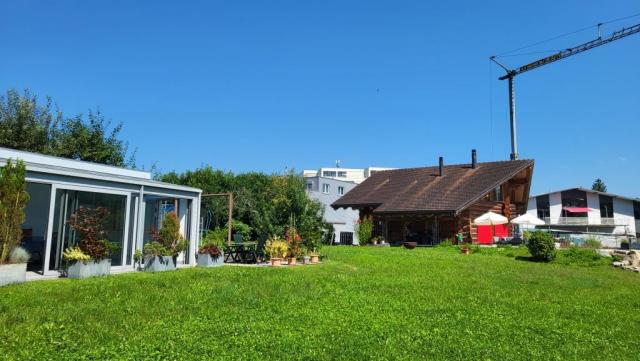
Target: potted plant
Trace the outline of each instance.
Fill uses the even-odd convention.
[[[226,231],[223,229],[218,229],[214,230],[208,230],[202,240],[201,246],[199,247],[197,260],[198,266],[205,267],[209,267],[222,266],[224,263],[224,253],[223,249],[226,235]]]
[[[82,251],[77,245],[66,249],[63,253],[63,258],[67,263],[67,277],[74,279],[81,279],[94,276],[96,272],[94,264],[91,261],[91,257]]]
[[[89,260],[83,261],[78,261],[75,256],[77,253],[75,249],[67,249],[68,253],[74,257],[70,258],[64,258],[67,262],[66,272],[68,278],[84,278],[94,276],[102,276],[110,274],[111,262],[111,255],[118,248],[106,239],[107,235],[103,224],[105,219],[109,213],[105,207],[90,208],[84,207],[80,207],[69,219],[67,223],[76,233],[80,239],[77,245],[70,248],[77,247],[85,255],[89,257]]]
[[[276,267],[281,266],[282,259],[287,255],[288,247],[287,243],[281,238],[277,236],[273,236],[269,238],[265,244],[265,251],[270,258],[271,262],[271,266]]]
[[[177,256],[186,249],[187,243],[180,233],[180,226],[176,213],[172,212],[167,214],[162,221],[161,227],[159,231],[152,230],[152,236],[153,242],[147,243],[142,250],[145,257],[145,262],[144,271],[157,272],[170,270],[174,270],[176,267]]]
[[[629,250],[630,248],[630,243],[628,239],[623,239],[620,244],[620,248],[624,250]]]
[[[470,244],[468,243],[463,243],[459,245],[462,254],[467,255],[470,253]]]
[[[302,245],[301,238],[296,227],[295,217],[291,216],[290,219],[290,223],[286,233],[286,237],[288,249],[287,254],[288,265],[292,266],[296,265],[297,258],[302,254]]]
[[[26,183],[25,179],[26,171],[26,167],[22,161],[17,161],[14,166],[10,158],[0,170],[0,234],[3,234],[0,238],[0,286],[13,283],[23,283],[26,279],[26,270],[29,254],[23,249],[18,246],[22,240],[22,224],[25,219],[25,214],[24,209],[29,199],[29,196],[26,190]]]

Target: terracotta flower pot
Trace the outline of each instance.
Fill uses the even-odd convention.
[[[296,264],[296,258],[292,257],[291,257],[287,259],[288,261],[288,265],[291,266],[295,266]]]
[[[319,256],[317,255],[312,255],[311,258],[311,263],[314,264],[319,263]]]
[[[281,266],[282,262],[281,263],[282,259],[280,258],[271,258],[271,266],[273,267],[277,267]]]

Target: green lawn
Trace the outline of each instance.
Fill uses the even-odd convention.
[[[162,274],[135,273],[81,281],[69,280],[33,282],[0,289],[0,359],[133,359],[323,359],[327,360],[392,359],[564,359],[638,359],[640,347],[640,274],[612,269],[608,266],[583,267],[555,264],[540,264],[498,255],[476,254],[463,256],[451,249],[425,249],[333,247],[323,249],[329,260],[320,265],[277,269],[241,267],[226,267],[219,269],[185,269]]]

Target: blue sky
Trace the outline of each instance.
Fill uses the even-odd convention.
[[[268,172],[330,166],[339,158],[344,167],[384,166],[403,167],[434,165],[441,154],[447,163],[468,162],[470,149],[477,148],[480,161],[508,159],[510,153],[506,83],[496,79],[501,69],[490,65],[487,57],[601,22],[640,13],[638,1],[541,1],[533,2],[495,1],[438,2],[416,1],[341,1],[171,1],[4,1],[0,32],[4,41],[0,65],[0,90],[29,88],[40,96],[50,95],[68,115],[99,107],[110,120],[124,122],[123,137],[136,149],[138,166],[149,168],[154,162],[162,171],[191,169],[205,164],[234,171],[258,170]],[[589,186],[595,177],[602,177],[612,192],[640,197],[637,185],[640,124],[640,35],[636,35],[519,76],[516,82],[520,156],[537,160],[532,193],[574,186]],[[566,48],[596,37],[595,28],[517,52],[534,52]],[[533,54],[502,58],[511,66],[521,65],[546,54]],[[603,34],[640,21],[640,16],[603,26]]]

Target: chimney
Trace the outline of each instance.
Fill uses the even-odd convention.
[[[443,176],[443,168],[444,164],[443,157],[439,157],[439,176]]]
[[[477,154],[476,149],[472,149],[471,158],[472,158],[471,163],[471,168],[474,169],[476,168],[477,162]]]

